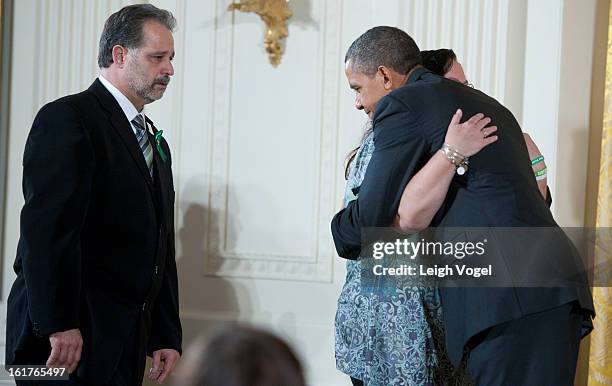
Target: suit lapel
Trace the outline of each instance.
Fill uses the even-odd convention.
[[[153,149],[154,167],[154,173],[156,177],[156,185],[158,185],[160,202],[164,222],[168,218],[170,209],[169,207],[170,203],[170,193],[169,189],[172,176],[171,174],[169,162],[170,162],[168,158],[164,161],[162,160],[157,148],[157,144],[155,140],[155,135],[158,131],[156,127],[154,126],[152,121],[147,118],[146,120],[147,130],[147,135],[149,135],[149,139]],[[168,149],[164,149],[164,153],[168,154]],[[149,131],[149,127],[152,129],[152,133]],[[163,141],[159,144],[163,146]]]
[[[127,150],[136,164],[148,186],[151,193],[153,194],[153,182],[138,142],[131,126],[131,123],[127,121],[125,114],[115,99],[97,78],[89,89],[98,99],[104,108],[109,114],[111,125],[121,138]]]

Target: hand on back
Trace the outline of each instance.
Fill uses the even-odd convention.
[[[491,122],[490,118],[481,113],[476,114],[466,121],[460,124],[463,114],[462,110],[458,109],[452,118],[444,141],[451,147],[462,155],[468,157],[477,153],[485,147],[496,141],[498,137],[492,134],[497,131],[497,126],[488,126]]]

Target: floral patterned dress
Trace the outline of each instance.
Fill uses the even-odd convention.
[[[362,380],[366,386],[415,385],[443,385],[456,384],[453,380],[453,369],[444,349],[443,319],[439,293],[435,287],[393,287],[363,288],[360,282],[361,269],[359,260],[348,260],[346,282],[339,297],[335,325],[335,348],[337,369],[352,377]],[[345,204],[356,198],[353,192],[353,188],[360,186],[374,149],[373,135],[369,134],[364,140],[351,166],[345,192]]]

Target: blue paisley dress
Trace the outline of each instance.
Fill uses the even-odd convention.
[[[444,337],[442,309],[438,289],[430,287],[396,287],[363,288],[360,282],[361,269],[359,260],[348,260],[346,282],[339,297],[335,325],[335,351],[337,368],[351,377],[362,380],[366,386],[415,385],[441,385],[456,384],[453,380],[453,369],[444,349]],[[373,133],[364,139],[350,169],[344,199],[344,205],[356,198],[353,193],[353,188],[360,186],[374,149]]]

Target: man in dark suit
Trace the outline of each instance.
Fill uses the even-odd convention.
[[[357,198],[335,215],[331,227],[338,255],[352,259],[357,258],[361,248],[361,232],[363,227],[388,227],[394,224],[406,230],[418,230],[427,227],[488,227],[493,235],[497,227],[535,227],[558,228],[537,187],[520,127],[511,113],[494,99],[477,90],[435,75],[420,66],[420,51],[412,38],[396,27],[376,27],[363,34],[350,46],[345,59],[347,79],[357,94],[356,107],[364,110],[373,120],[375,149]],[[577,286],[538,288],[441,288],[448,352],[455,365],[465,360],[472,378],[480,385],[572,385],[580,340],[592,328],[591,317],[594,312],[591,295],[586,282],[582,280]],[[459,107],[467,117],[482,112],[498,127],[498,140],[469,159],[469,166],[457,149],[443,148],[447,124]],[[407,203],[422,209],[398,210],[406,185],[432,157],[447,161],[436,164],[440,185],[447,182],[448,193],[439,200],[431,197],[436,190],[420,189],[421,199]],[[499,252],[502,260],[509,263],[519,254],[520,240],[512,240]],[[570,246],[560,231],[554,245],[566,245],[558,260],[573,259]],[[390,87],[400,82],[403,87]]]
[[[8,300],[6,364],[65,366],[71,373],[70,379],[59,384],[98,385],[141,385],[147,353],[154,359],[149,377],[160,383],[164,381],[180,356],[182,334],[178,311],[178,288],[174,249],[174,194],[169,146],[144,113],[144,105],[161,98],[173,74],[174,46],[172,32],[176,22],[171,13],[148,4],[125,7],[108,18],[101,36],[98,60],[101,74],[86,91],[59,99],[44,106],[36,116],[25,147],[23,181],[25,204],[21,213],[21,233],[14,269],[17,275]]]

